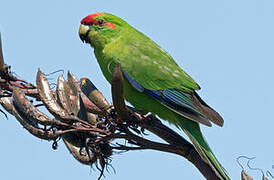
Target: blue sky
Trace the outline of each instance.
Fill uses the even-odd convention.
[[[272,113],[274,106],[274,85],[273,81],[274,53],[274,2],[269,0],[225,1],[221,0],[197,1],[148,1],[142,0],[136,1],[106,0],[94,1],[90,0],[68,1],[63,0],[55,1],[44,1],[27,0],[23,1],[2,1],[0,8],[0,29],[2,36],[5,60],[20,77],[33,82],[38,68],[42,69],[46,73],[61,69],[71,71],[78,77],[89,77],[110,101],[110,88],[100,71],[91,48],[80,41],[78,35],[78,29],[80,20],[87,15],[99,11],[112,13],[122,18],[147,35],[172,55],[179,65],[198,82],[202,89],[198,93],[225,118],[225,123],[223,129],[216,126],[210,128],[202,127],[203,132],[209,144],[220,161],[229,173],[232,179],[239,179],[241,169],[236,162],[236,158],[241,155],[256,156],[256,160],[252,161],[250,165],[274,172],[271,167],[274,163],[272,138],[273,134],[274,120]],[[61,142],[57,151],[51,150],[51,143],[32,137],[11,115],[7,121],[2,115],[0,125],[1,143],[0,156],[0,179],[26,179],[33,180],[38,178],[42,180],[51,178],[56,179],[62,178],[68,180],[77,178],[86,179],[97,179],[98,173],[74,160]],[[151,151],[138,151],[113,156],[113,164],[117,173],[106,173],[106,179],[119,180],[129,178],[133,180],[142,179],[203,179],[197,170],[186,160],[178,156],[166,153]],[[247,171],[256,179],[261,179],[259,171]]]

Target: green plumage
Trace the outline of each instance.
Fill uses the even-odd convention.
[[[137,91],[126,79],[124,82],[125,99],[136,108],[144,111],[153,113],[182,129],[188,136],[204,161],[209,164],[219,177],[226,180],[229,178],[212,152],[202,135],[198,121],[209,126],[211,125],[210,121],[222,126],[223,121],[219,114],[207,105],[194,91],[200,89],[199,85],[187,74],[179,67],[170,55],[154,42],[121,19],[111,14],[104,13],[94,17],[95,21],[103,20],[105,22],[109,22],[116,25],[114,29],[104,25],[100,26],[95,24],[89,24],[89,30],[87,36],[89,43],[93,46],[96,57],[103,73],[106,79],[111,83],[112,72],[117,62],[121,62],[122,71],[126,73],[133,79],[139,83],[143,88],[157,92],[168,90],[166,98],[178,106],[183,107],[191,112],[184,112],[184,108],[178,110],[151,96],[143,92]]]

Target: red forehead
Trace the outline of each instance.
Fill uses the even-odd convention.
[[[100,12],[98,13],[91,14],[87,16],[81,20],[81,24],[85,24],[90,25],[94,24],[96,21],[94,18],[98,16],[104,14]]]
[[[98,25],[98,21],[94,19],[96,17],[105,14],[100,12],[98,13],[91,14],[82,19],[80,23],[82,24],[89,25]],[[104,22],[104,26],[105,25],[113,29],[115,29],[115,24],[114,24],[110,22]]]

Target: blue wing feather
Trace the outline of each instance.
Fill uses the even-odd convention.
[[[208,126],[212,126],[208,119],[207,120],[201,112],[193,105],[191,100],[185,93],[181,91],[176,89],[158,90],[150,90],[145,88],[135,80],[130,77],[127,73],[123,72],[123,74],[128,81],[137,91],[142,92],[152,97],[162,104],[164,105],[173,111],[191,120],[204,124]]]
[[[139,84],[136,80],[132,79],[127,73],[123,72],[123,74],[129,82],[137,91],[141,92],[145,91],[144,90],[143,86]]]

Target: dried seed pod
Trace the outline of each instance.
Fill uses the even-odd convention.
[[[34,127],[29,121],[27,118],[23,117],[15,110],[13,114],[23,127],[29,132],[33,135],[37,137],[38,138],[46,140],[53,140],[57,139],[60,134],[60,132],[58,131],[45,131],[37,127]]]
[[[62,135],[63,140],[65,140],[71,144],[76,147],[81,148],[86,146],[85,139],[86,141],[85,134],[82,133],[82,134],[78,132],[73,132],[75,133],[69,133]]]
[[[80,90],[79,81],[77,79],[72,73],[68,72],[68,85],[70,90],[71,98],[70,97],[71,102],[72,112],[75,114],[73,115],[77,115],[80,108],[80,103],[79,98]]]
[[[68,72],[68,82],[71,92],[72,90],[73,96],[74,97],[78,96],[75,98],[71,99],[72,103],[77,103],[77,107],[76,104],[74,105],[75,109],[74,112],[75,110],[76,115],[80,112],[77,112],[81,109],[84,111],[88,111],[87,113],[87,117],[85,117],[89,123],[94,124],[96,123],[97,115],[98,114],[103,114],[103,112],[94,104],[89,100],[87,96],[83,93],[81,89],[80,90],[79,82],[75,76],[72,73]],[[81,108],[79,107],[82,106]],[[79,95],[80,93],[80,97]]]
[[[69,71],[67,75],[68,77],[68,83],[71,88],[72,88],[73,94],[75,94],[75,95],[80,92],[81,92],[80,83],[78,79],[70,72]]]
[[[103,111],[98,107],[91,101],[90,100],[82,91],[80,94],[80,95],[82,98],[86,108],[88,112],[95,114],[102,115],[106,114],[103,112],[105,111]]]
[[[87,121],[93,124],[97,123],[95,121],[97,116],[94,114],[89,113],[87,112],[83,102],[79,97],[77,99],[80,101],[76,102],[78,101],[74,98],[72,101],[70,98],[72,90],[68,84],[68,83],[61,74],[58,79],[57,87],[56,92],[57,90],[57,101],[64,109],[68,109],[68,111],[75,113],[75,115],[79,114],[79,110],[82,109],[82,110],[81,114],[83,115],[86,117],[78,116],[78,117],[83,120],[87,119]],[[70,72],[70,77],[72,78],[73,76]],[[86,113],[88,115],[84,115]],[[73,79],[75,79],[74,77]],[[82,102],[82,106],[81,104]]]
[[[96,158],[92,158],[93,161],[90,160],[86,151],[80,153],[80,148],[73,145],[68,141],[65,139],[63,139],[64,142],[66,146],[76,160],[77,160],[81,163],[84,164],[89,165],[93,164],[96,160]]]
[[[72,91],[71,87],[69,86],[67,82],[63,77],[61,74],[58,79],[57,87],[56,92],[57,90],[57,102],[64,108],[76,115],[81,119],[85,121],[88,121],[87,112],[84,105],[82,100],[81,97],[79,99],[78,91]],[[73,133],[69,133],[62,136],[63,140],[71,144],[76,147],[82,147],[86,146],[86,137],[85,133],[77,132]],[[75,99],[70,100],[70,94],[73,93],[78,93],[73,95],[75,96],[78,95],[78,98],[73,98]],[[73,124],[77,126],[77,122]]]
[[[100,115],[104,114],[102,110],[93,103],[82,91],[80,87],[80,82],[78,80],[72,73],[68,72],[68,83],[71,88],[72,92],[74,96],[73,95],[74,99],[76,97],[78,101],[76,102],[79,102],[78,97],[77,95],[80,94],[80,95],[83,100],[86,107],[87,111],[96,114],[100,114]]]
[[[47,131],[39,128],[38,124],[33,121],[27,117],[22,113],[20,113],[20,111],[16,105],[15,105],[12,113],[24,128],[33,135],[41,139],[49,140],[53,140],[57,139],[60,134],[62,134],[62,132],[60,131],[53,131],[51,130]]]
[[[88,78],[81,78],[81,89],[84,94],[97,106],[102,110],[106,112],[107,111],[109,110],[111,106],[110,105],[105,98],[101,93],[95,86]]]
[[[78,117],[83,120],[86,121],[88,120],[87,113],[87,111],[84,104],[82,99],[80,95],[79,96],[80,108],[78,112],[77,117]]]
[[[69,112],[73,111],[72,110],[70,99],[70,88],[67,82],[64,78],[63,75],[60,75],[58,78],[57,82],[56,93],[57,97],[57,101],[62,108],[67,110]]]
[[[14,108],[12,101],[12,97],[1,97],[0,99],[0,103],[5,110],[11,114],[13,114]]]
[[[27,99],[22,91],[21,92],[19,88],[14,88],[13,93],[13,98],[14,104],[17,108],[17,110],[23,113],[25,117],[29,117],[27,118],[32,120],[31,121],[35,122],[42,125],[49,125],[58,124],[58,121],[54,120],[50,118],[40,111]]]
[[[117,112],[118,116],[124,121],[128,121],[130,118],[124,99],[123,88],[123,77],[122,75],[120,63],[117,63],[117,64],[113,72],[111,85],[113,103],[114,107]]]
[[[96,124],[98,119],[98,115],[88,112],[87,113],[87,120],[89,123],[94,125],[95,124]]]
[[[71,121],[70,116],[70,115],[67,110],[63,109],[57,102],[51,90],[47,79],[43,73],[39,70],[38,71],[36,78],[36,82],[38,91],[41,99],[44,104],[51,114],[55,116],[56,118],[61,120],[62,121],[67,122]]]

